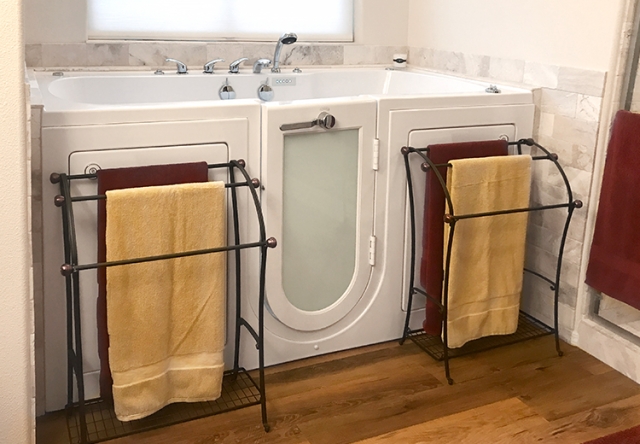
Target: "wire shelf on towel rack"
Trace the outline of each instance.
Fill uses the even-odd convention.
[[[60,186],[60,194],[55,197],[54,204],[62,209],[63,233],[65,262],[60,269],[66,284],[67,334],[68,365],[67,370],[67,406],[69,435],[72,443],[86,444],[99,442],[254,405],[261,405],[262,425],[267,433],[270,429],[267,419],[264,368],[264,316],[267,249],[278,246],[275,238],[267,238],[261,205],[256,190],[260,185],[260,180],[249,177],[243,160],[232,160],[228,163],[208,164],[208,169],[227,169],[229,181],[224,185],[230,194],[230,205],[233,218],[233,243],[229,246],[123,260],[79,265],[73,204],[75,202],[106,199],[105,195],[83,196],[71,196],[71,181],[97,178],[96,174],[69,175],[62,173],[52,173],[49,181]],[[235,328],[233,369],[224,373],[221,397],[214,401],[195,403],[182,403],[172,404],[146,418],[129,422],[121,422],[116,419],[112,403],[101,398],[90,400],[85,400],[80,309],[80,271],[207,254],[223,253],[234,251],[235,283],[229,287],[235,289]],[[240,250],[260,248],[258,303],[258,327],[254,327],[242,317],[241,297],[242,293]],[[259,239],[254,242],[242,243],[240,237],[237,189],[247,187],[254,205],[259,229]],[[239,364],[240,338],[243,326],[255,341],[258,355],[257,383]],[[74,403],[74,378],[78,400]],[[239,173],[240,179],[236,181],[236,173]]]
[[[117,419],[112,404],[104,400],[98,400],[88,401],[85,405],[85,415],[87,427],[88,441],[92,443],[97,443],[133,434],[152,430],[163,427],[260,404],[261,400],[259,386],[244,369],[240,369],[235,378],[232,371],[225,372],[222,387],[222,395],[214,401],[191,403],[177,403],[168,405],[161,410],[145,418],[129,422],[122,422]],[[76,414],[71,414],[67,416],[70,443],[80,443],[81,431],[80,416]]]
[[[558,156],[540,145],[532,139],[521,139],[506,145],[516,147],[518,154],[523,155],[522,146],[535,147],[545,154],[531,157],[533,161],[551,161],[557,169],[564,183],[568,200],[564,203],[460,215],[455,213],[450,195],[444,179],[439,171],[439,167],[450,167],[452,164],[435,164],[428,156],[429,148],[402,147],[401,152],[404,158],[408,189],[410,228],[410,265],[408,307],[400,344],[409,338],[436,360],[444,361],[445,373],[448,383],[453,385],[453,380],[450,375],[449,359],[467,354],[514,343],[526,339],[554,333],[557,354],[561,356],[558,321],[558,310],[561,269],[568,229],[574,210],[583,206],[581,200],[574,200],[570,184],[566,175],[558,161]],[[444,193],[446,210],[443,222],[451,227],[448,237],[448,245],[453,241],[455,223],[461,220],[510,214],[566,208],[567,214],[560,242],[555,276],[550,278],[527,268],[523,270],[547,282],[554,293],[554,319],[552,328],[529,315],[520,314],[518,329],[513,335],[495,336],[474,340],[459,349],[452,349],[448,347],[447,315],[448,311],[448,284],[451,278],[450,271],[450,258],[448,254],[444,262],[443,292],[440,298],[435,295],[429,295],[423,289],[415,287],[416,241],[414,188],[409,158],[412,154],[422,160],[421,170],[426,173],[430,171],[434,174]],[[442,317],[442,338],[409,328],[414,294],[421,294],[438,307]]]
[[[448,357],[450,359],[489,350],[503,346],[515,344],[520,342],[553,334],[554,330],[526,313],[520,311],[517,331],[510,335],[502,335],[490,336],[470,341],[463,346],[457,349],[450,349]],[[408,334],[408,338],[434,359],[438,361],[444,361],[443,345],[444,345],[440,336],[430,335],[420,329],[418,330],[411,330]]]

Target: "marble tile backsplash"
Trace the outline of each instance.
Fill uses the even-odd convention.
[[[273,58],[275,43],[256,43],[234,42],[230,43],[142,42],[125,42],[101,42],[62,44],[30,44],[25,46],[27,67],[122,67],[131,66],[170,67],[165,58],[174,58],[182,61],[195,71],[200,69],[207,61],[218,58],[224,59],[226,64],[242,57],[249,57],[245,65],[250,65],[259,58]],[[394,53],[408,53],[408,46],[394,46],[317,43],[297,43],[292,45],[284,46],[281,53],[281,65],[354,65],[391,64]]]
[[[557,88],[558,82],[559,70],[559,66],[548,65],[532,62],[525,62],[523,77],[523,83],[530,85],[535,85],[544,88],[550,88],[552,89]]]
[[[604,88],[605,72],[544,64],[522,60],[511,59],[474,54],[465,54],[458,52],[437,50],[423,47],[409,47],[409,63],[413,65],[466,76],[483,78],[498,81],[522,84],[539,88],[556,89],[563,91],[598,97],[602,97]]]
[[[567,339],[572,332],[577,298],[577,291],[586,223],[587,208],[597,141],[605,79],[604,72],[549,65],[527,61],[442,51],[412,46],[409,50],[409,64],[463,76],[534,88],[534,100],[536,107],[533,137],[541,145],[557,155],[571,185],[574,198],[584,201],[584,207],[574,211],[564,250],[559,297],[560,305],[560,333]],[[567,213],[566,209],[531,212],[528,230],[526,263],[528,268],[539,271],[547,277],[554,278],[560,243]],[[562,177],[551,162],[540,162],[534,166],[532,186],[532,204],[537,205],[566,202],[567,196]],[[522,308],[550,325],[553,321],[553,294],[548,283],[534,276],[525,273]]]

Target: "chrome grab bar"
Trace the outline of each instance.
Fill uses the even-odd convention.
[[[284,124],[280,126],[280,131],[287,131],[303,129],[311,128],[315,126],[318,126],[324,129],[330,129],[334,127],[336,123],[336,120],[334,116],[326,112],[321,112],[316,120],[309,122],[304,122],[288,124]]]

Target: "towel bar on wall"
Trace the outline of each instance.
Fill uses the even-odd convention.
[[[522,154],[522,146],[536,147],[545,154],[540,156],[532,156],[532,161],[547,160],[554,164],[562,178],[567,192],[567,201],[564,203],[460,215],[455,213],[451,198],[444,179],[437,168],[442,167],[451,167],[450,163],[436,164],[428,157],[429,148],[402,147],[401,152],[404,158],[408,189],[410,217],[410,270],[407,314],[400,344],[409,338],[435,359],[444,361],[446,378],[449,384],[453,383],[450,373],[449,359],[502,345],[506,345],[546,334],[553,333],[555,337],[555,344],[558,355],[562,356],[559,339],[558,310],[561,269],[568,229],[574,210],[583,207],[582,201],[574,199],[569,181],[558,161],[558,156],[540,145],[532,139],[523,139],[508,143],[509,146],[517,146],[517,154]],[[525,267],[523,271],[538,277],[550,284],[550,288],[554,293],[554,326],[550,327],[521,311],[518,329],[515,334],[503,337],[495,336],[474,340],[459,349],[449,349],[448,344],[447,318],[448,308],[448,284],[450,280],[450,254],[445,260],[442,299],[414,286],[415,279],[416,239],[414,189],[409,158],[412,154],[424,160],[420,167],[423,172],[432,171],[443,190],[445,198],[446,212],[444,216],[444,223],[450,226],[448,241],[450,246],[453,239],[455,225],[459,220],[527,212],[543,211],[551,209],[566,208],[567,214],[560,242],[555,277],[552,279]],[[410,322],[412,302],[415,294],[423,295],[429,301],[437,306],[442,316],[442,337],[429,335],[420,329],[410,330]]]
[[[68,373],[67,384],[67,405],[70,439],[81,444],[96,443],[173,424],[254,405],[261,405],[262,425],[267,433],[270,429],[267,419],[264,367],[264,324],[265,282],[267,250],[278,246],[275,237],[267,238],[261,205],[256,190],[260,185],[259,180],[250,178],[243,160],[232,160],[227,163],[209,164],[208,169],[227,169],[229,180],[224,186],[230,192],[233,221],[233,244],[223,247],[189,251],[117,261],[79,264],[73,206],[74,202],[106,199],[104,195],[71,197],[71,180],[96,179],[96,174],[69,175],[62,173],[52,173],[49,181],[60,186],[60,194],[55,197],[54,204],[62,209],[63,233],[65,262],[60,270],[65,279],[66,287]],[[234,360],[233,369],[225,372],[221,396],[218,400],[202,403],[196,403],[177,411],[175,406],[169,406],[146,418],[125,424],[116,419],[111,404],[100,399],[85,401],[82,352],[82,337],[80,312],[80,271],[191,256],[238,251],[252,248],[260,248],[259,280],[258,325],[255,330],[241,315],[240,254],[236,254],[234,263],[236,280],[235,285],[236,309],[235,325]],[[240,242],[237,190],[240,186],[249,188],[254,205],[260,233],[258,241],[246,243]],[[240,334],[243,326],[255,340],[258,351],[258,384],[239,364]],[[76,382],[78,401],[74,402],[74,374]],[[236,171],[243,177],[236,182]]]

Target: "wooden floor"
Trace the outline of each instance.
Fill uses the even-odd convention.
[[[382,344],[286,364],[267,369],[268,414],[272,430],[268,434],[263,431],[258,406],[111,441],[110,444],[288,443],[296,444],[397,443],[463,444],[476,443],[580,443],[640,424],[640,386],[582,351],[564,344],[565,357],[556,356],[552,337],[548,336],[514,345],[452,360],[453,387],[446,384],[442,364],[436,362],[410,342],[400,347],[396,342]],[[64,415],[52,414],[39,419],[37,429],[37,444],[68,443]]]

